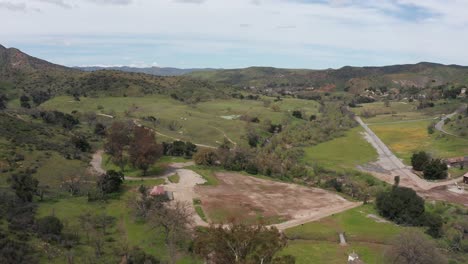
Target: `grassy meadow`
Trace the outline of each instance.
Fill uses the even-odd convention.
[[[368,215],[378,215],[373,206],[374,205],[364,205],[326,218],[289,229],[284,231],[290,240],[288,246],[280,253],[295,255],[297,264],[320,263],[346,263],[349,253],[356,252],[365,263],[383,263],[383,255],[390,239],[406,229],[392,223],[384,222],[379,222]],[[339,233],[345,232],[346,240],[348,245],[344,246],[339,245]]]
[[[136,190],[140,184],[150,187],[164,183],[163,179],[160,180],[151,180],[126,182],[124,186],[124,191],[119,195],[111,199],[104,202],[88,202],[87,197],[77,197],[44,202],[40,202],[37,214],[38,218],[49,215],[54,215],[61,219],[64,224],[64,231],[73,233],[80,228],[79,216],[88,213],[103,214],[114,217],[116,222],[114,226],[108,229],[105,236],[102,238],[106,240],[104,251],[104,255],[107,260],[102,263],[119,263],[120,259],[114,250],[125,246],[134,247],[138,247],[147,252],[163,260],[167,260],[168,256],[163,237],[149,225],[138,221],[133,217],[132,212],[131,199],[135,196]],[[73,253],[76,263],[84,263],[88,261],[87,259],[82,259],[82,256],[94,256],[94,248],[83,244],[79,244],[73,248]],[[64,263],[66,260],[64,252],[61,252],[59,256],[47,263]],[[184,257],[177,263],[193,263],[190,257]],[[88,240],[86,232],[78,232],[81,241]],[[41,247],[42,243],[36,246]]]
[[[71,97],[64,96],[53,98],[40,106],[44,109],[53,109],[68,113],[76,110],[81,113],[91,112],[109,115],[121,118],[141,118],[152,116],[160,120],[156,123],[145,123],[145,125],[153,125],[157,131],[174,138],[191,141],[198,144],[218,145],[226,135],[236,142],[240,142],[245,133],[244,128],[247,123],[234,117],[243,116],[256,117],[262,122],[268,119],[275,123],[290,118],[292,110],[301,110],[308,115],[317,114],[319,105],[316,101],[285,98],[278,102],[273,102],[273,98],[263,98],[271,102],[267,105],[261,100],[241,100],[237,99],[223,100],[219,99],[200,103],[196,105],[188,105],[165,96],[155,95],[142,97],[103,97],[97,98],[83,97],[77,102]],[[271,105],[277,105],[278,109],[274,111]]]
[[[434,120],[444,114],[452,113],[460,104],[460,102],[455,100],[447,101],[441,100],[436,102],[435,106],[433,107],[421,109],[417,109],[419,102],[415,101],[411,102],[407,101],[390,102],[388,107],[384,105],[384,102],[378,102],[362,104],[355,108],[350,108],[353,112],[362,117],[364,122],[371,124],[375,123],[398,122],[414,120]],[[366,112],[372,114],[369,116],[364,115]]]
[[[426,151],[432,154],[434,157],[443,158],[453,157],[466,155],[468,152],[468,140],[463,139],[444,134],[437,131],[432,134],[429,134],[427,128],[431,123],[431,121],[414,121],[414,122],[379,124],[371,125],[369,126],[383,142],[387,144],[390,148],[398,157],[403,159],[406,164],[410,164],[411,155],[415,152],[420,151]]]
[[[321,143],[317,145],[304,148],[305,154],[303,161],[311,165],[317,164],[328,169],[336,170],[345,169],[351,169],[358,165],[373,161],[377,159],[377,154],[374,148],[366,141],[362,135],[363,129],[360,127],[356,127],[346,132],[345,136],[336,138],[326,142]]]

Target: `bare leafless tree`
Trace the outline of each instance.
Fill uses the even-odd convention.
[[[447,260],[439,252],[434,242],[427,238],[421,233],[417,231],[410,230],[403,232],[394,238],[389,249],[386,253],[386,257],[389,263],[402,264],[440,264],[447,263]]]
[[[161,231],[164,237],[167,248],[168,247],[170,258],[170,263],[176,263],[178,250],[191,238],[191,232],[193,228],[193,214],[191,208],[191,204],[179,201],[173,201],[175,202],[166,203],[160,208],[151,211],[150,221],[151,221],[153,227]]]

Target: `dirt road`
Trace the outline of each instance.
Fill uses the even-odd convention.
[[[454,134],[446,131],[443,127],[445,125],[445,121],[450,118],[466,110],[467,106],[468,105],[464,104],[454,112],[443,117],[442,117],[440,121],[436,123],[435,128],[439,131],[448,135],[450,135],[456,137],[461,137],[459,136]]]

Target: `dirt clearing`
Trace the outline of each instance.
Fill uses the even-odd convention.
[[[235,220],[250,223],[276,224],[281,222],[285,222],[276,226],[281,229],[316,220],[361,204],[350,202],[336,194],[321,189],[305,187],[294,184],[290,184],[261,179],[243,175],[236,173],[215,173],[220,183],[216,186],[205,186],[199,185],[195,187],[195,191],[201,200],[203,209],[211,221],[217,223],[225,222],[229,220]]]

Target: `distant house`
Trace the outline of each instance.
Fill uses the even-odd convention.
[[[162,185],[157,185],[159,186],[155,186],[151,189],[149,194],[152,196],[166,196],[169,200],[173,200],[173,192],[169,191],[166,191]]]
[[[447,165],[451,167],[468,166],[468,156],[463,156],[465,157],[460,157],[448,158],[443,161],[447,164]]]
[[[353,250],[353,253],[349,254],[348,257],[348,264],[364,264],[364,262],[359,258],[358,254],[356,254]]]
[[[151,189],[150,194],[152,196],[166,195],[165,194],[164,186],[158,185],[159,186],[155,186]]]

